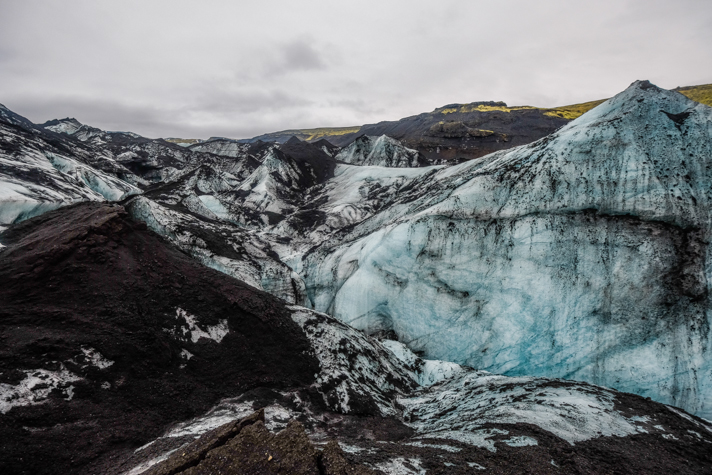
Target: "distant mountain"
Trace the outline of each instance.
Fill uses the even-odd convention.
[[[327,139],[334,144],[341,143],[338,137],[346,135],[350,136],[351,134],[358,133],[361,127],[359,126],[352,126],[350,127],[332,127],[309,129],[293,129],[260,135],[249,139],[243,139],[242,142],[251,142],[259,140],[267,142],[272,142],[283,143],[289,140],[290,138],[295,137],[303,141],[317,141],[321,139]]]
[[[362,135],[350,144],[342,149],[334,158],[348,164],[360,165],[392,167],[400,167],[404,168],[424,166],[430,165],[418,151],[403,146],[400,142],[385,135],[378,137]]]
[[[509,107],[503,102],[476,102],[465,104],[452,104],[437,108],[431,112],[424,113],[394,121],[387,121],[355,127],[340,128],[296,129],[261,135],[246,141],[263,140],[283,142],[294,136],[307,141],[325,139],[338,146],[348,145],[361,135],[377,136],[386,135],[400,141],[407,147],[417,150],[432,164],[446,162],[456,162],[480,157],[498,150],[506,149],[532,142],[552,133],[557,129],[607,100],[602,99],[583,103],[551,108],[524,106]],[[712,106],[712,84],[677,88],[675,90],[695,101]]]

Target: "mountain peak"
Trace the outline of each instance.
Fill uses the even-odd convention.
[[[53,125],[64,124],[70,124],[74,125],[78,127],[84,125],[75,118],[65,117],[67,118],[59,119],[54,119],[47,121],[43,124],[42,123],[42,127],[55,126]]]
[[[636,88],[644,90],[653,89],[659,90],[661,89],[657,86],[653,84],[648,80],[636,80],[629,86],[629,90],[631,88]]]
[[[74,134],[78,130],[84,125],[74,118],[67,117],[63,119],[55,119],[48,121],[41,125],[41,127],[56,133],[64,133],[70,135]]]

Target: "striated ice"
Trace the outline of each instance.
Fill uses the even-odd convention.
[[[645,82],[636,82],[627,90],[540,141],[432,172],[424,168],[396,193],[391,203],[350,228],[338,241],[328,241],[306,255],[301,267],[313,309],[329,313],[365,332],[394,331],[402,343],[432,359],[450,361],[497,373],[557,377],[586,381],[650,397],[708,418],[712,417],[712,274],[711,230],[712,142],[712,110],[675,92],[661,90]]]

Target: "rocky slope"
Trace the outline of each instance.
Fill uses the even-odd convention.
[[[4,247],[0,256],[0,334],[4,343],[0,357],[0,441],[0,471],[4,473],[78,473],[99,459],[141,444],[171,422],[202,413],[220,398],[259,386],[279,388],[313,381],[319,362],[308,354],[310,343],[280,300],[203,266],[171,247],[140,223],[130,221],[122,207],[112,205],[84,203],[52,212],[15,226],[3,234]]]
[[[424,166],[429,164],[422,155],[415,150],[411,149],[405,147],[397,141],[385,135],[377,137],[362,135],[347,146],[340,150],[335,158],[345,163],[359,165],[391,167],[399,167],[404,168]]]

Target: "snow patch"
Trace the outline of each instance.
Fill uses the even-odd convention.
[[[416,458],[408,458],[408,459],[400,457],[389,461],[376,464],[374,467],[384,472],[388,475],[426,475],[426,469],[422,467],[420,459]]]
[[[220,343],[225,336],[229,333],[228,321],[224,319],[219,321],[218,325],[206,326],[204,331],[198,325],[197,317],[180,308],[176,308],[176,319],[182,319],[186,321],[187,326],[181,326],[183,336],[189,335],[190,340],[194,343],[198,342],[200,338],[206,338],[214,341]]]
[[[46,401],[50,393],[54,390],[59,390],[63,393],[66,400],[72,400],[74,388],[70,383],[83,379],[65,368],[64,364],[60,364],[60,368],[57,372],[43,369],[31,370],[22,370],[26,377],[16,385],[0,383],[0,413],[6,413],[14,407],[40,404]]]
[[[538,445],[538,441],[532,437],[526,436],[516,436],[509,439],[501,441],[504,443],[512,447],[517,447],[536,446]]]
[[[82,347],[81,349],[84,358],[87,363],[87,365],[83,365],[82,368],[86,367],[88,365],[94,366],[100,369],[105,369],[113,365],[114,361],[106,359],[103,355],[93,348],[89,347]]]
[[[478,429],[470,431],[452,430],[448,430],[429,433],[419,438],[436,438],[453,440],[486,449],[494,453],[496,452],[495,442],[490,438],[500,435],[508,435],[508,431],[497,429]]]
[[[461,451],[462,449],[455,447],[447,445],[443,445],[424,443],[420,441],[416,441],[414,442],[410,442],[402,444],[415,447],[432,448],[446,451],[456,453]]]

